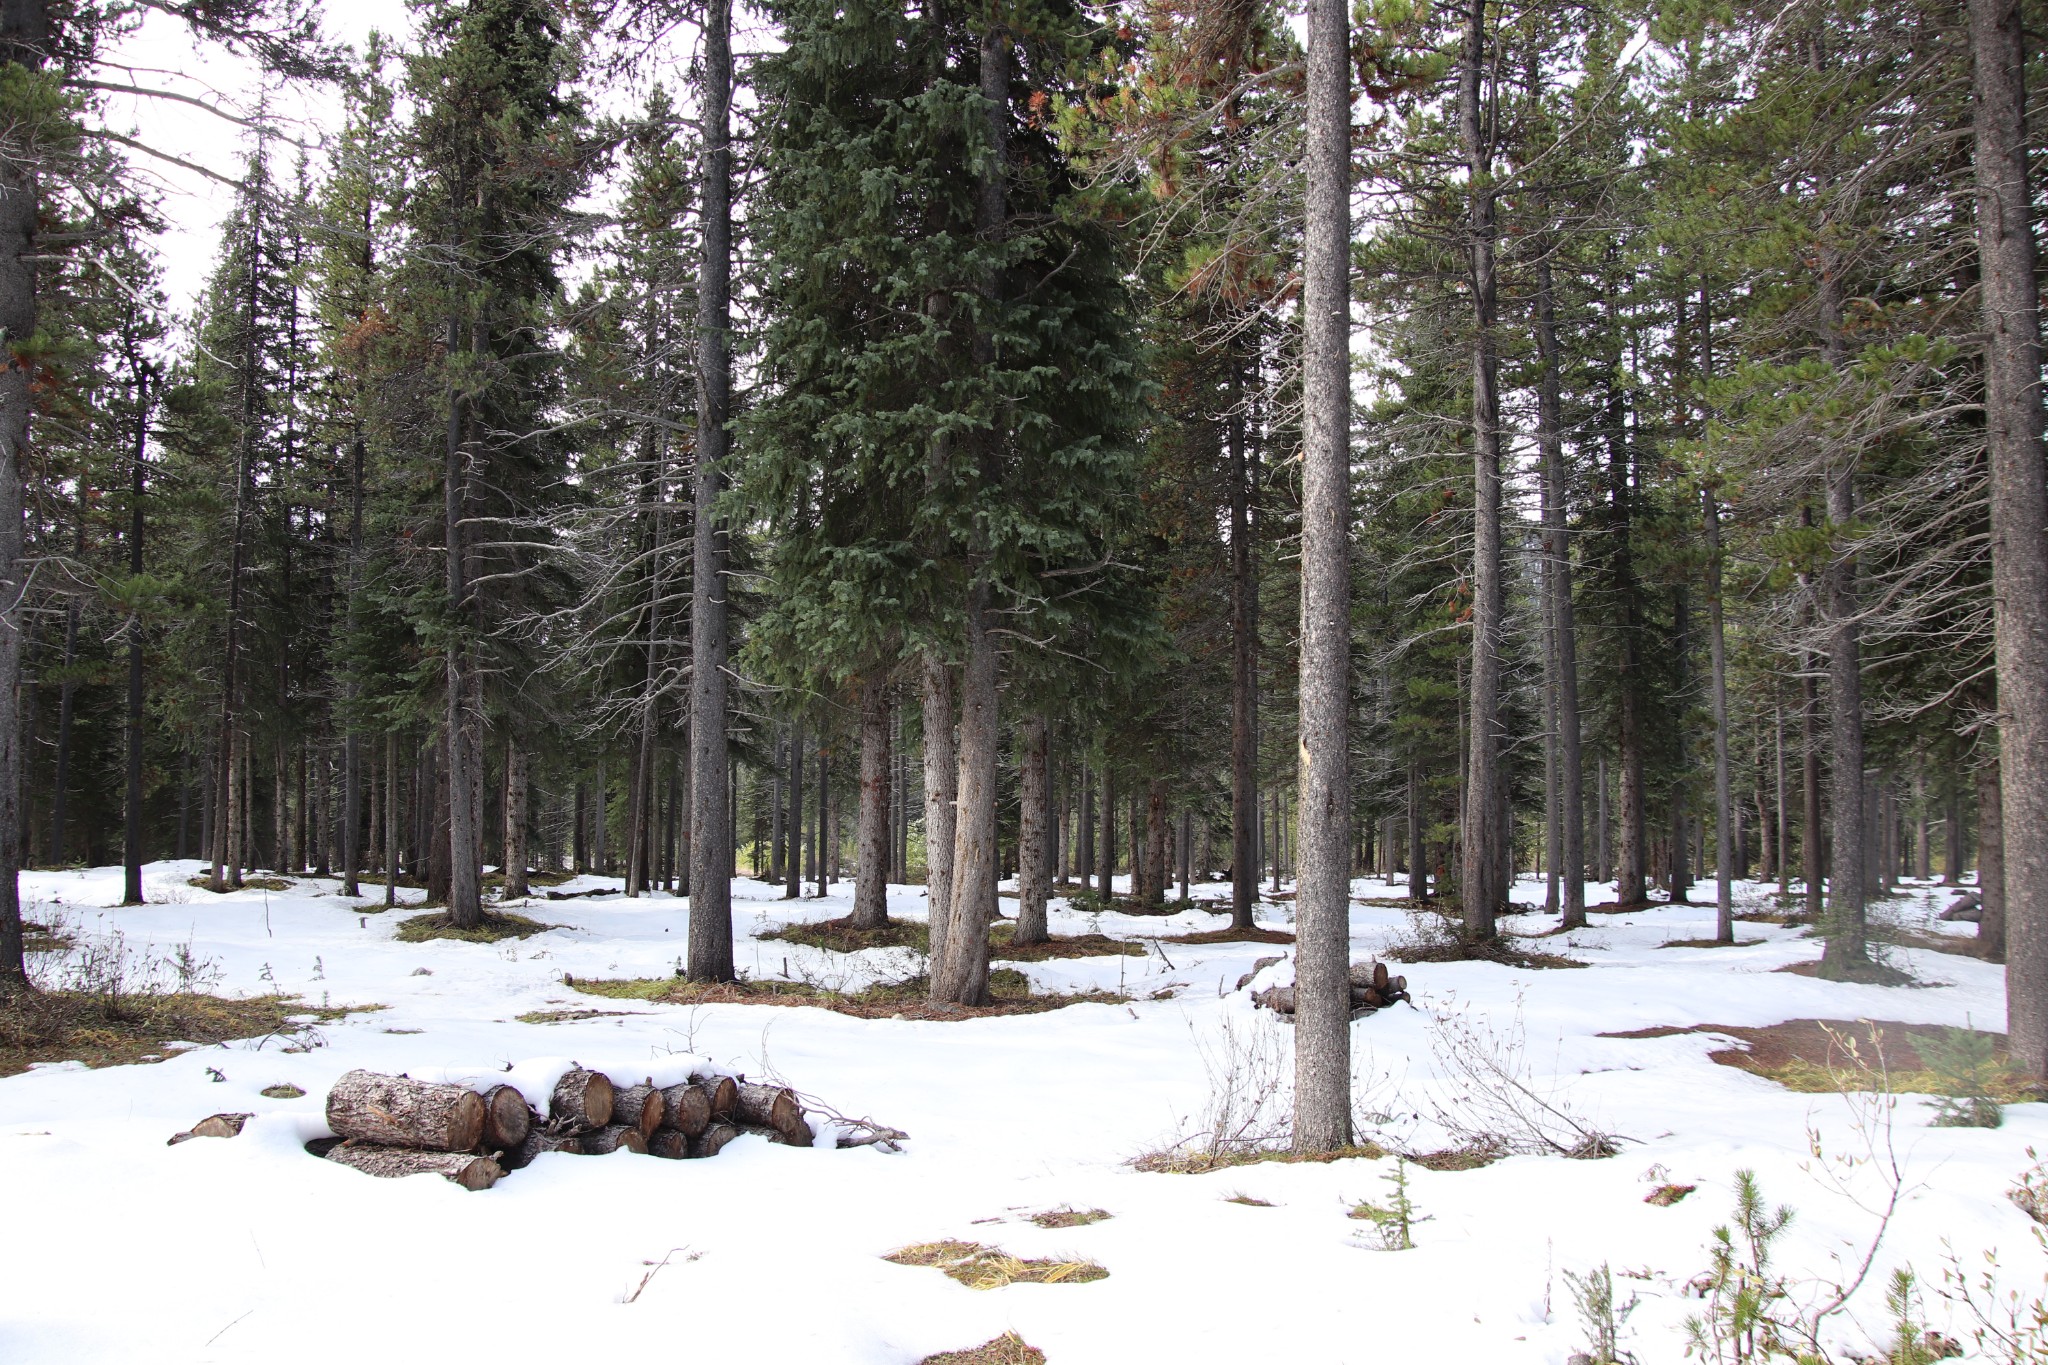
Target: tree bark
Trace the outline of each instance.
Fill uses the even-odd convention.
[[[1569,539],[1567,478],[1562,443],[1563,425],[1553,283],[1546,249],[1537,266],[1537,337],[1540,361],[1538,441],[1544,487],[1543,508],[1556,664],[1560,833],[1557,870],[1562,892],[1561,927],[1568,929],[1586,926],[1582,717],[1579,703],[1575,619]]]
[[[502,901],[526,898],[530,893],[528,874],[529,852],[527,837],[530,781],[528,752],[515,737],[508,737],[506,748],[506,789],[504,805],[504,848]]]
[[[126,712],[126,787],[124,807],[124,905],[142,905],[144,764],[143,737],[145,690],[144,686],[143,623],[139,613],[128,620],[128,666]],[[129,572],[138,579],[144,570],[145,495],[146,461],[150,411],[149,372],[137,346],[134,331],[134,312],[131,307],[122,334],[132,378],[131,390],[136,411],[131,458],[131,506],[128,552]]]
[[[1231,770],[1232,849],[1232,925],[1238,930],[1252,929],[1257,902],[1257,685],[1256,580],[1250,532],[1252,477],[1247,456],[1239,354],[1233,344],[1229,355],[1232,407],[1227,426],[1229,454],[1232,640],[1233,644]]]
[[[789,811],[786,825],[787,855],[784,899],[801,898],[805,851],[803,833],[806,813],[803,798],[805,769],[803,725],[800,719],[792,722],[789,745],[788,786]]]
[[[665,1122],[665,1091],[648,1083],[643,1083],[615,1088],[611,1120],[615,1124],[623,1124],[637,1129],[643,1137],[651,1136]]]
[[[479,882],[481,832],[472,793],[474,778],[480,757],[474,750],[468,705],[471,693],[468,656],[465,511],[467,499],[466,436],[463,400],[451,381],[449,385],[444,474],[444,558],[449,634],[445,644],[445,729],[448,787],[448,917],[455,926],[475,926],[483,921]],[[459,338],[458,323],[450,318],[446,333],[448,361],[452,367]]]
[[[611,1121],[615,1092],[609,1077],[601,1073],[578,1067],[567,1072],[559,1078],[551,1093],[549,1114],[552,1122],[564,1128],[601,1128]]]
[[[1977,767],[1976,779],[1979,820],[1977,869],[1981,909],[1977,937],[1977,952],[1988,961],[2005,961],[2008,953],[2008,907],[2002,789],[2003,754],[1993,753]]]
[[[373,1176],[392,1178],[421,1174],[440,1175],[470,1191],[488,1190],[506,1172],[493,1158],[461,1152],[434,1152],[345,1142],[327,1150],[326,1159]]]
[[[1468,791],[1461,845],[1460,890],[1464,936],[1471,941],[1489,940],[1497,933],[1497,914],[1506,905],[1507,889],[1500,878],[1502,818],[1498,795],[1503,783],[1501,711],[1503,597],[1501,502],[1501,445],[1496,347],[1495,199],[1491,181],[1492,151],[1484,131],[1483,80],[1487,61],[1485,0],[1468,0],[1460,81],[1459,119],[1462,149],[1468,172],[1468,256],[1475,320],[1472,349],[1474,466],[1474,538]]]
[[[1042,713],[1029,716],[1020,727],[1019,911],[1012,943],[1020,946],[1047,942],[1050,858],[1050,823],[1049,722]]]
[[[1148,783],[1146,813],[1146,881],[1145,896],[1147,903],[1156,906],[1164,904],[1167,878],[1167,784],[1164,778],[1155,777]]]
[[[710,1124],[712,1117],[712,1101],[710,1092],[703,1086],[692,1083],[683,1083],[664,1088],[662,1092],[664,1101],[662,1121],[663,1126],[682,1133],[686,1138],[693,1138],[701,1134]]]
[[[855,928],[876,929],[888,923],[887,904],[891,795],[890,713],[887,678],[879,670],[862,680],[860,691],[861,725],[860,786],[854,895],[851,922]]]
[[[717,508],[729,452],[731,201],[730,103],[732,79],[731,0],[706,0],[699,67],[701,152],[699,208],[702,261],[698,279],[696,468],[694,486],[690,723],[692,789],[690,799],[691,845],[688,974],[696,982],[730,981],[734,978],[731,888],[733,837],[729,784],[727,710],[727,534]]]
[[[931,964],[930,998],[933,1002],[969,1006],[987,1003],[988,927],[996,909],[996,771],[999,748],[996,649],[989,630],[988,586],[977,585],[967,610],[966,664],[963,673],[957,768],[957,813],[954,832],[951,910],[947,916],[943,956],[935,949]]]
[[[1819,973],[1826,979],[1844,979],[1868,965],[1866,920],[1863,709],[1856,557],[1847,536],[1857,511],[1855,450],[1837,451],[1826,473],[1826,511],[1831,530],[1838,539],[1837,554],[1821,578],[1828,632],[1828,684],[1830,717],[1831,831],[1825,949]],[[1826,354],[1838,373],[1847,363],[1838,265],[1830,252],[1822,262],[1819,290],[1820,316]]]
[[[955,759],[952,673],[946,663],[936,654],[927,652],[922,659],[921,684],[928,924],[933,960],[937,959],[950,926],[956,813],[957,768]]]
[[[482,1097],[465,1086],[429,1083],[357,1069],[343,1074],[330,1089],[325,1106],[326,1122],[337,1136],[387,1145],[457,1153],[475,1148],[483,1136],[486,1111]]]
[[[1999,710],[2004,887],[2010,915],[2006,928],[2008,1031],[2013,1060],[2032,1077],[2048,1076],[2048,474],[2044,474],[2040,308],[2028,162],[2024,70],[2027,55],[2019,0],[1969,0],[1973,68],[1975,165],[1981,295],[1985,330],[1984,377]]]
[[[1308,12],[1307,161],[1304,243],[1304,412],[1299,754],[1300,832],[1297,865],[1297,907],[1294,1149],[1311,1153],[1341,1149],[1352,1142],[1349,994],[1349,841],[1351,805],[1348,759],[1350,616],[1348,559],[1350,458],[1350,38],[1347,0],[1310,0]]]
[[[1712,487],[1702,488],[1708,557],[1708,582],[1712,704],[1714,728],[1716,839],[1716,942],[1732,946],[1734,940],[1732,901],[1734,808],[1731,796],[1726,644],[1724,631],[1723,578],[1720,510]]]

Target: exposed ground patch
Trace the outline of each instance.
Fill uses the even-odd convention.
[[[896,1264],[934,1268],[971,1289],[991,1290],[1017,1283],[1080,1284],[1108,1278],[1109,1272],[1099,1264],[1089,1260],[1049,1258],[1021,1259],[994,1247],[975,1243],[950,1240],[902,1247],[883,1258]]]
[[[990,972],[991,1003],[980,1006],[933,1005],[927,998],[929,986],[923,974],[895,982],[876,983],[854,991],[839,991],[815,984],[776,980],[760,980],[706,984],[675,978],[594,980],[565,977],[564,984],[586,994],[670,1004],[747,1004],[818,1007],[857,1017],[915,1020],[958,1020],[1044,1012],[1082,1003],[1125,1004],[1130,997],[1110,991],[1034,994],[1026,977],[1016,970],[999,968]]]
[[[1600,1034],[1604,1037],[1631,1039],[1667,1037],[1693,1033],[1729,1036],[1741,1045],[1709,1052],[1711,1061],[1766,1078],[1799,1093],[1830,1093],[1863,1087],[1864,1074],[1846,1050],[1849,1043],[1891,1092],[1948,1095],[1957,1087],[1930,1067],[1915,1044],[1922,1039],[1945,1039],[1953,1031],[1940,1026],[1889,1021],[1801,1018],[1763,1027],[1704,1024],[1687,1027],[1660,1027]],[[2014,1078],[2002,1083],[1991,1097],[2003,1104],[2042,1098],[2039,1090]],[[1994,1056],[2002,1061],[2008,1056],[2006,1035],[1977,1031],[1992,1041]]]
[[[563,926],[543,923],[511,912],[486,912],[478,925],[465,927],[454,924],[449,913],[445,911],[412,916],[400,922],[397,935],[398,941],[414,943],[443,939],[477,943],[492,943],[510,939],[522,939]]]
[[[315,1008],[294,997],[275,995],[229,998],[197,993],[170,993],[116,997],[85,991],[32,991],[0,1003],[0,1077],[20,1074],[36,1063],[79,1061],[92,1068],[160,1061],[178,1051],[174,1043],[209,1045],[234,1039],[295,1034],[301,1026],[291,1020],[311,1014],[321,1023],[379,1007]]]
[[[1013,1331],[976,1347],[958,1351],[945,1351],[924,1358],[918,1365],[1045,1365],[1046,1357],[1043,1352],[1031,1346]]]

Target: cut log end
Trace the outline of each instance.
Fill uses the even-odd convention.
[[[704,1088],[710,1103],[710,1111],[712,1119],[727,1119],[732,1116],[737,1102],[737,1084],[730,1076],[696,1074],[691,1077],[692,1082]]]
[[[684,1159],[690,1156],[691,1138],[682,1131],[675,1128],[661,1128],[647,1138],[647,1150],[650,1155],[666,1159]]]
[[[538,1156],[550,1152],[559,1152],[571,1155],[582,1154],[581,1139],[576,1135],[552,1132],[538,1123],[531,1126],[524,1140],[515,1148],[506,1150],[499,1159],[507,1171],[522,1169],[532,1163]]]
[[[509,1151],[521,1147],[536,1120],[522,1093],[509,1085],[496,1085],[484,1093],[485,1118],[483,1144],[488,1148]]]
[[[550,1105],[550,1116],[556,1123],[591,1128],[601,1128],[610,1123],[614,1102],[614,1089],[609,1078],[601,1073],[578,1067],[562,1075],[553,1090]]]
[[[628,1124],[611,1124],[582,1135],[581,1144],[585,1155],[606,1155],[622,1150],[640,1154],[648,1153],[648,1142],[636,1126]]]
[[[811,1146],[812,1134],[794,1093],[786,1088],[752,1083],[743,1083],[738,1086],[734,1117],[741,1124],[761,1127],[776,1133],[787,1145]]]
[[[717,1155],[724,1147],[741,1135],[741,1130],[730,1122],[715,1121],[698,1137],[691,1142],[689,1155],[693,1158],[706,1158]]]
[[[712,1104],[710,1092],[703,1086],[693,1083],[685,1083],[667,1087],[663,1090],[664,1108],[662,1122],[664,1128],[681,1132],[687,1138],[693,1138],[702,1134],[712,1121]]]
[[[664,1092],[648,1082],[615,1088],[611,1121],[633,1126],[646,1138],[663,1125],[666,1106]]]

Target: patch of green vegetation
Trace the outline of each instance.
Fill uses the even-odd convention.
[[[475,943],[492,943],[510,939],[524,939],[562,926],[543,923],[515,913],[499,911],[485,913],[480,923],[473,926],[456,926],[447,912],[415,915],[400,922],[397,937],[399,941],[413,943],[444,939]]]

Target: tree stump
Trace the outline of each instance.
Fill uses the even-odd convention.
[[[711,1093],[703,1086],[691,1082],[666,1087],[663,1091],[664,1107],[662,1123],[664,1128],[681,1132],[687,1138],[693,1138],[702,1134],[712,1121]]]
[[[733,1109],[734,1118],[740,1123],[767,1128],[782,1136],[788,1145],[811,1146],[811,1132],[802,1115],[801,1107],[792,1091],[785,1088],[752,1083],[743,1083],[737,1086],[737,1102]]]
[[[517,1148],[505,1151],[499,1159],[502,1166],[508,1171],[521,1169],[531,1164],[539,1155],[549,1152],[560,1152],[572,1155],[581,1155],[583,1150],[581,1138],[573,1134],[551,1132],[541,1124],[533,1124],[525,1138]]]
[[[517,1149],[526,1139],[536,1120],[522,1093],[508,1085],[496,1085],[484,1093],[485,1118],[482,1142],[486,1148],[507,1151]]]
[[[336,1081],[326,1100],[327,1125],[339,1136],[375,1144],[443,1152],[464,1152],[478,1146],[486,1122],[483,1098],[464,1086],[419,1082],[403,1076],[391,1077],[360,1069],[346,1073]]]
[[[737,1086],[731,1077],[705,1074],[695,1074],[690,1078],[692,1082],[703,1087],[710,1102],[710,1111],[712,1119],[725,1119],[731,1117],[737,1100]]]
[[[689,1151],[691,1158],[704,1158],[715,1156],[722,1148],[741,1135],[740,1130],[732,1124],[721,1120],[713,1122],[700,1136],[692,1140]]]
[[[648,1082],[616,1089],[611,1117],[613,1123],[623,1123],[636,1127],[643,1137],[651,1136],[665,1121],[665,1093]]]
[[[578,1066],[563,1075],[553,1090],[550,1103],[551,1118],[557,1126],[584,1128],[602,1128],[611,1121],[615,1090],[607,1076]]]
[[[643,1154],[648,1152],[648,1142],[636,1126],[618,1122],[581,1135],[581,1149],[584,1155],[606,1155],[622,1150]]]
[[[419,1174],[437,1174],[472,1191],[488,1189],[504,1174],[503,1168],[493,1159],[468,1153],[431,1151],[375,1145],[351,1140],[337,1145],[327,1153],[327,1159],[377,1177],[396,1178]]]

